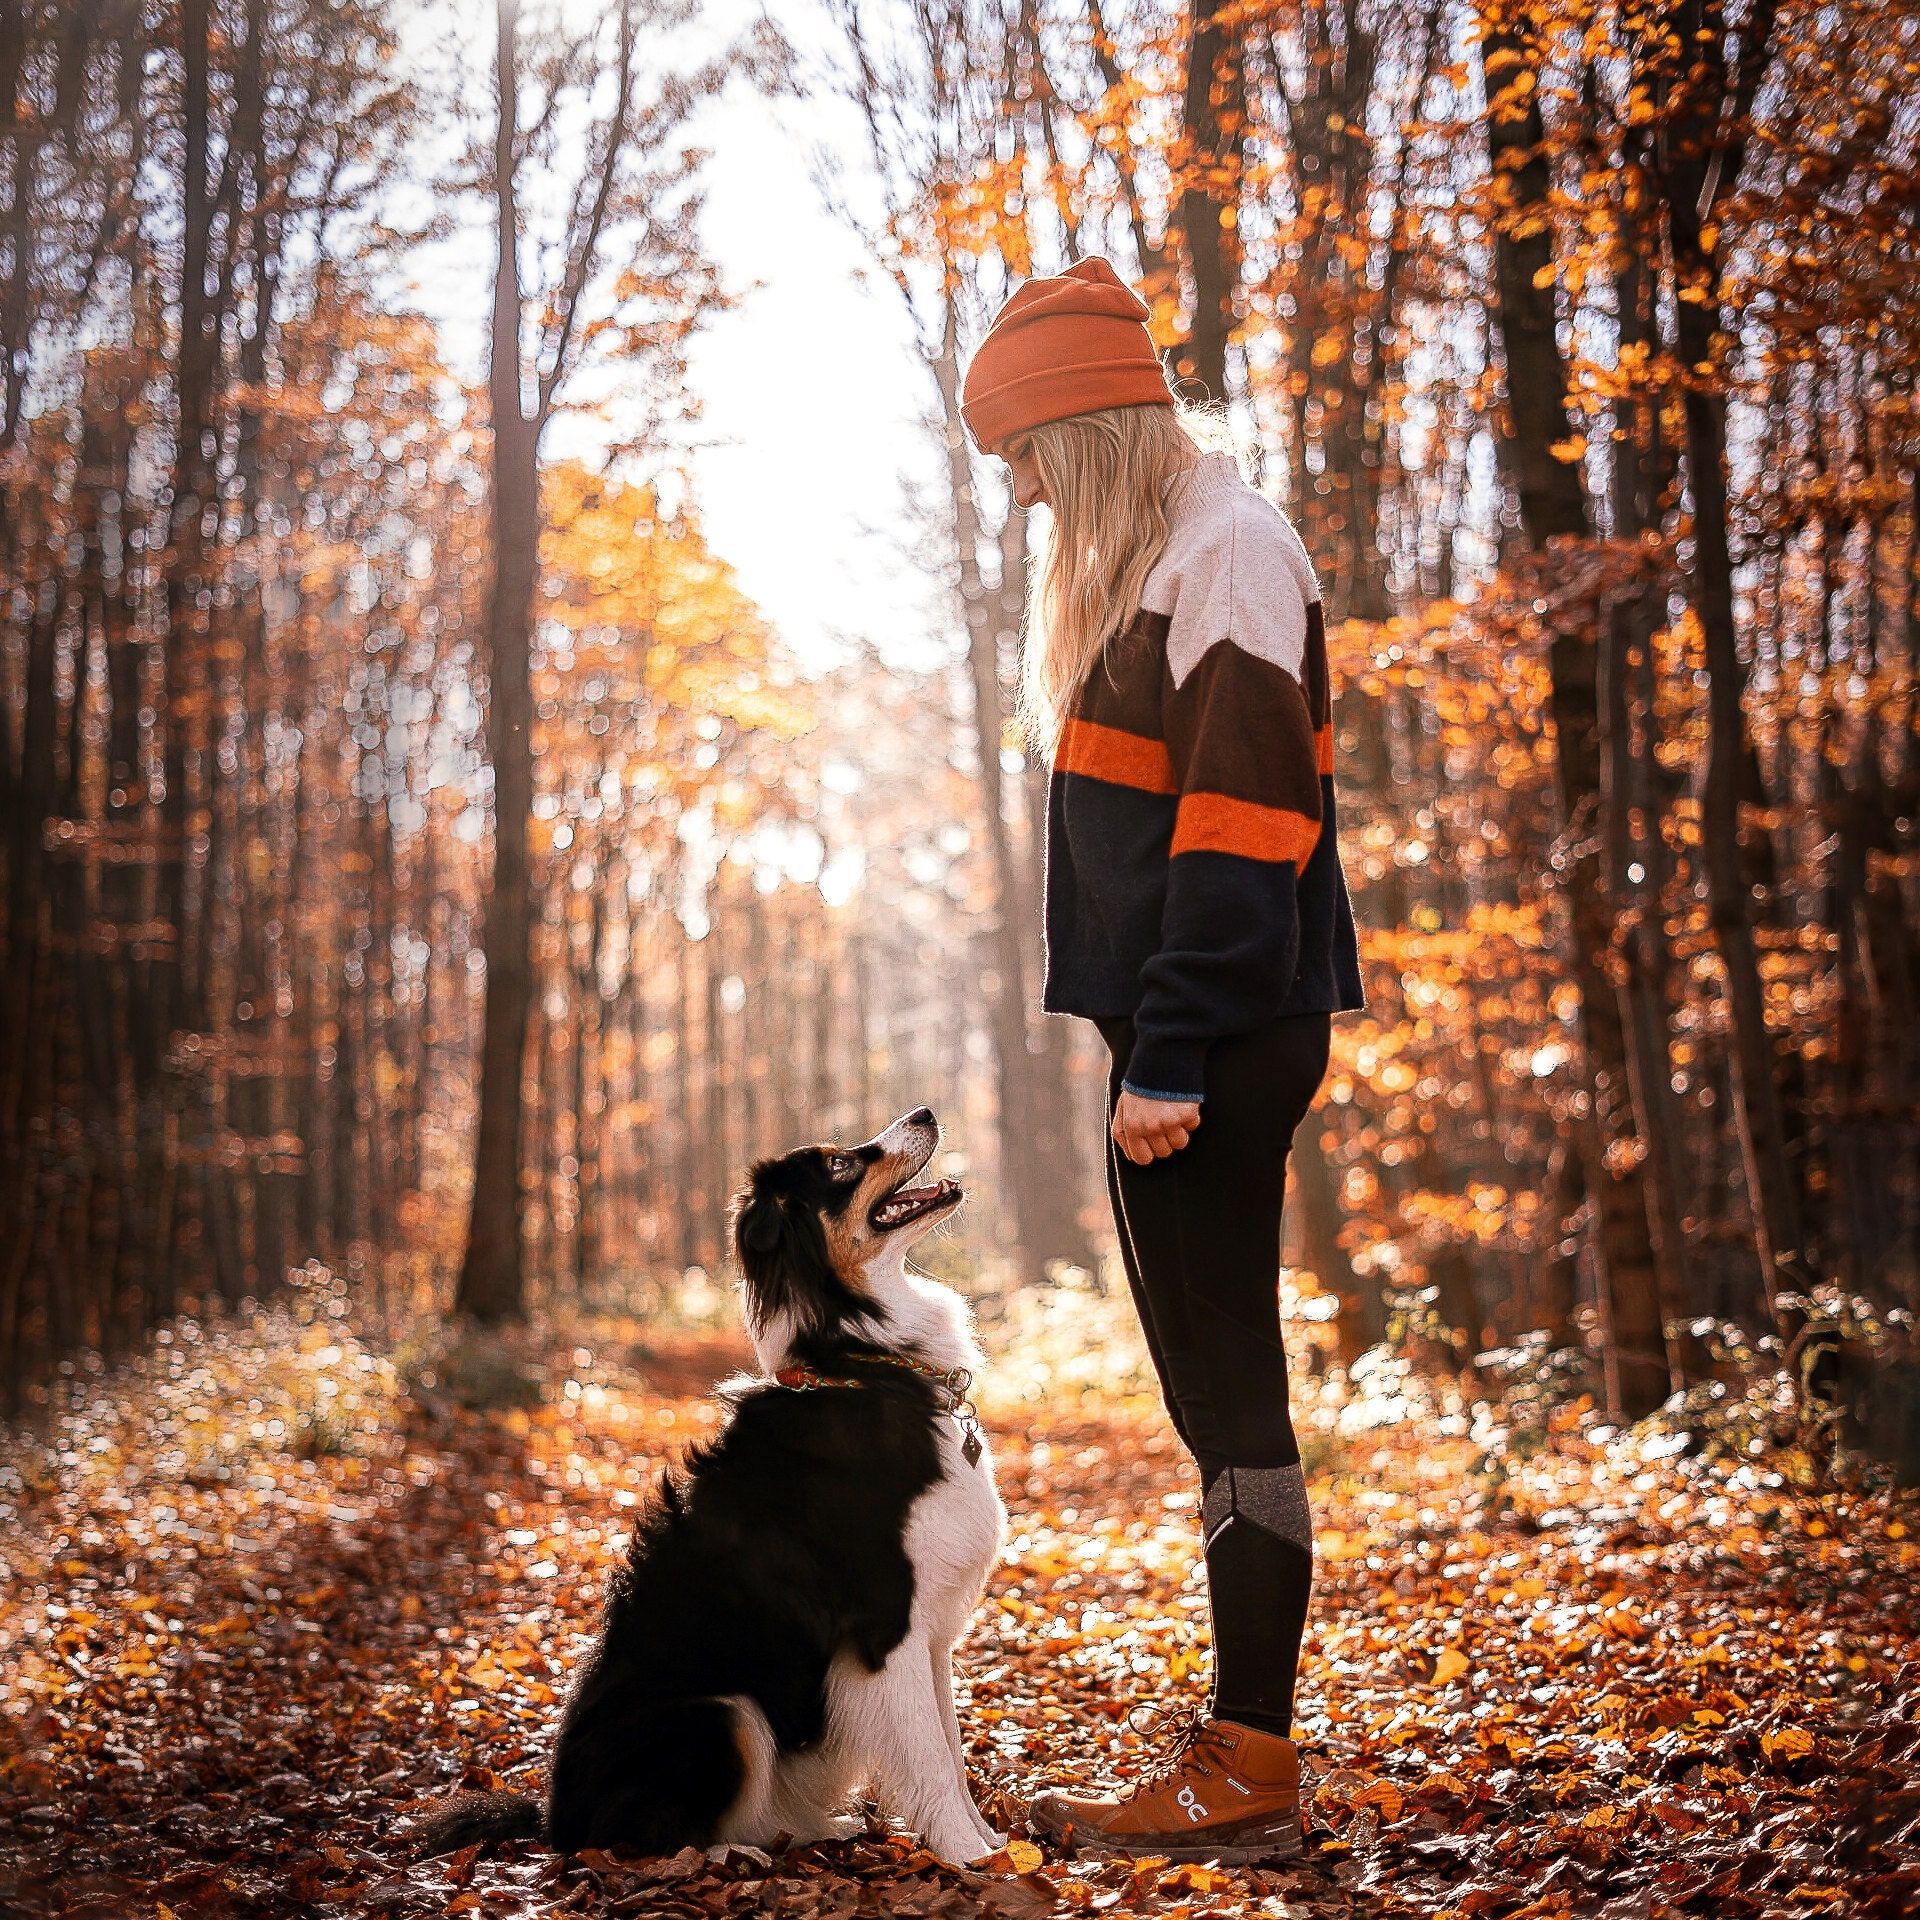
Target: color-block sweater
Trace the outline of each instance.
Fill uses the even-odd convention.
[[[1229,455],[1208,455],[1173,488],[1168,542],[1144,586],[1139,612],[1096,662],[1066,721],[1050,779],[1046,898],[1047,1010],[1091,1017],[1131,1015],[1137,1036],[1123,1085],[1153,1098],[1202,1099],[1208,1045],[1284,1014],[1354,1010],[1364,1005],[1353,921],[1336,841],[1329,675],[1321,610],[1309,557],[1289,522],[1242,478]]]

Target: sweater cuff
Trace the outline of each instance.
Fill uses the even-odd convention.
[[[1144,1034],[1138,1035],[1122,1081],[1123,1090],[1154,1099],[1201,1103],[1204,1098],[1204,1070],[1207,1042],[1166,1039]]]

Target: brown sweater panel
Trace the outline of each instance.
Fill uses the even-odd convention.
[[[1165,706],[1168,748],[1184,794],[1211,793],[1318,823],[1322,809],[1315,728],[1303,685],[1279,666],[1224,640],[1209,649],[1179,689],[1165,681]]]
[[[1330,686],[1319,606],[1311,605],[1302,679],[1225,639],[1212,645],[1183,683],[1176,687],[1166,661],[1167,616],[1141,612],[1096,664],[1065,727],[1056,761],[1058,770],[1149,793],[1181,797],[1169,852],[1213,851],[1304,866],[1317,844],[1323,810],[1321,776],[1331,771]]]

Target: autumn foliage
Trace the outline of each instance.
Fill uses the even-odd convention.
[[[829,0],[796,48],[764,21],[735,41],[680,0],[485,8],[472,43],[387,0],[0,0],[0,1618],[0,1904],[30,1912],[1045,1914],[1908,1914],[1920,1907],[1913,1762],[1920,1310],[1920,420],[1913,10],[1893,0],[1196,0]],[[1302,1729],[1315,1775],[1308,1856],[1273,1873],[1032,1856],[956,1871],[894,1834],[778,1858],[410,1858],[400,1816],[461,1777],[531,1778],[621,1533],[730,1360],[724,1206],[751,1156],[934,1105],[970,1207],[926,1252],[987,1324],[1015,1539],[966,1652],[975,1784],[1007,1814],[1041,1785],[1140,1765],[1130,1705],[1202,1697],[1192,1492],[1124,1334],[1102,1186],[1099,1048],[1038,1010],[1044,775],[1014,717],[1029,529],[956,413],[964,358],[1014,284],[1096,251],[1140,286],[1182,394],[1210,402],[1311,549],[1329,615],[1343,834],[1369,992],[1294,1148],[1282,1293],[1321,1544]],[[689,343],[752,280],[706,251],[700,146],[765,94],[838,130],[823,203],[856,231],[924,388],[934,477],[902,510],[934,598],[926,632],[802,658],[745,592],[702,521]],[[481,348],[409,290],[472,228]]]

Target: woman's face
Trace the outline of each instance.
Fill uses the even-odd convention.
[[[1019,438],[1002,445],[998,450],[998,457],[1005,461],[1011,470],[1010,477],[1015,503],[1023,512],[1048,503],[1045,488],[1030,440]]]

